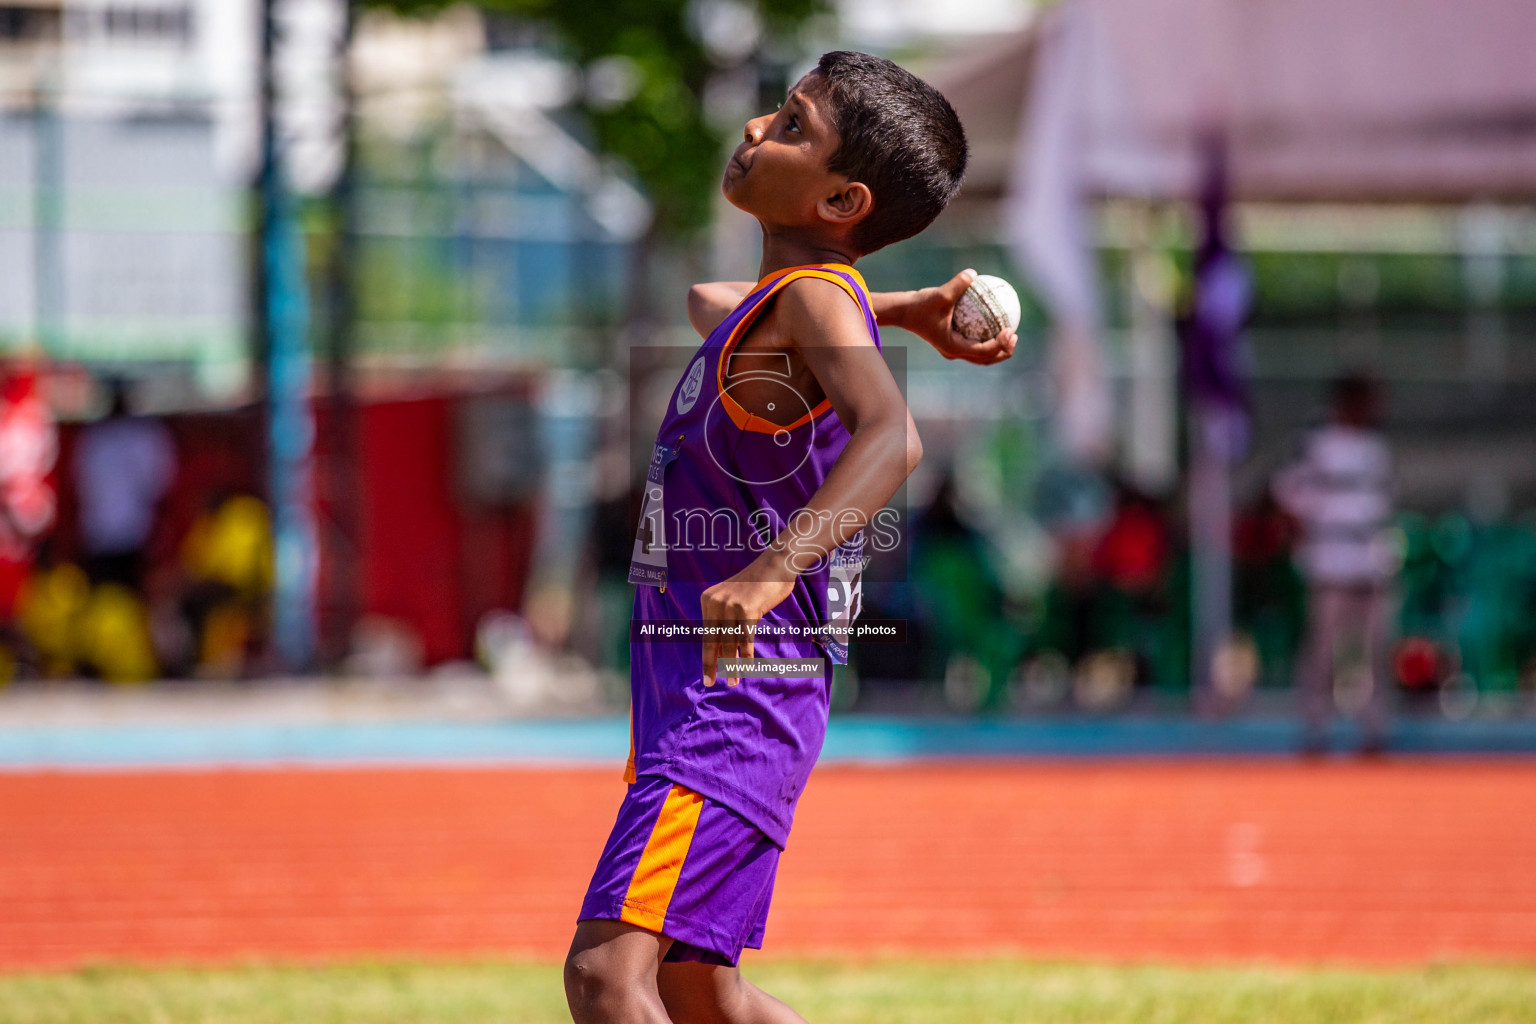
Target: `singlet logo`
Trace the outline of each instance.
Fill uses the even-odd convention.
[[[690,367],[676,400],[676,410],[679,415],[687,413],[695,404],[701,391],[705,367],[705,358],[700,355]]]

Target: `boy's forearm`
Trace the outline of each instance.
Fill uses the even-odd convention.
[[[823,482],[796,517],[760,554],[753,570],[766,580],[786,580],[824,564],[829,553],[866,526],[896,493],[922,457],[921,443],[908,415],[856,431]]]
[[[898,291],[894,292],[868,292],[870,304],[878,323],[883,326],[904,328],[908,326],[909,316],[917,296],[916,291]]]

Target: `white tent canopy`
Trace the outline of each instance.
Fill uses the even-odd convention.
[[[1073,135],[1086,192],[1097,195],[1163,197],[1190,195],[1197,177],[1201,139],[1215,129],[1226,135],[1237,198],[1273,200],[1528,200],[1536,197],[1536,3],[1520,0],[1069,0],[1045,12],[1032,29],[934,76],[976,138],[976,159],[967,189],[973,197],[995,196],[1006,188],[1017,127],[1038,116],[1041,69],[1061,77],[1075,109]]]

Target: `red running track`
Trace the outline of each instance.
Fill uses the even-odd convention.
[[[1128,959],[1418,962],[1441,956],[1536,960],[1536,764],[1513,761],[1300,765],[1225,762],[826,767],[814,778],[783,865],[767,938],[770,954],[963,953],[1011,951],[1043,956]],[[623,790],[613,771],[399,769],[0,775],[0,967],[67,965],[100,960],[165,961],[469,953],[562,955],[579,900]]]

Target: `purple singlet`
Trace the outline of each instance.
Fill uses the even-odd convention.
[[[667,407],[651,460],[629,578],[637,587],[632,626],[632,755],[627,777],[660,776],[720,802],[745,818],[782,848],[800,795],[823,742],[828,716],[831,664],[847,661],[847,628],[858,613],[863,539],[858,535],[833,552],[827,563],[800,575],[789,597],[764,617],[753,655],[760,658],[826,658],[826,671],[817,678],[743,677],[737,685],[703,683],[701,641],[666,639],[656,627],[669,622],[701,620],[701,592],[746,568],[820,487],[851,436],[826,400],[812,408],[787,382],[787,367],[775,378],[773,355],[764,354],[764,368],[749,370],[752,378],[784,381],[779,398],[795,419],[784,428],[747,413],[724,386],[727,360],[773,294],[796,278],[815,277],[840,285],[862,311],[871,339],[880,346],[876,323],[861,276],[847,264],[828,264],[780,271],[764,279],[712,333],[691,361]]]

